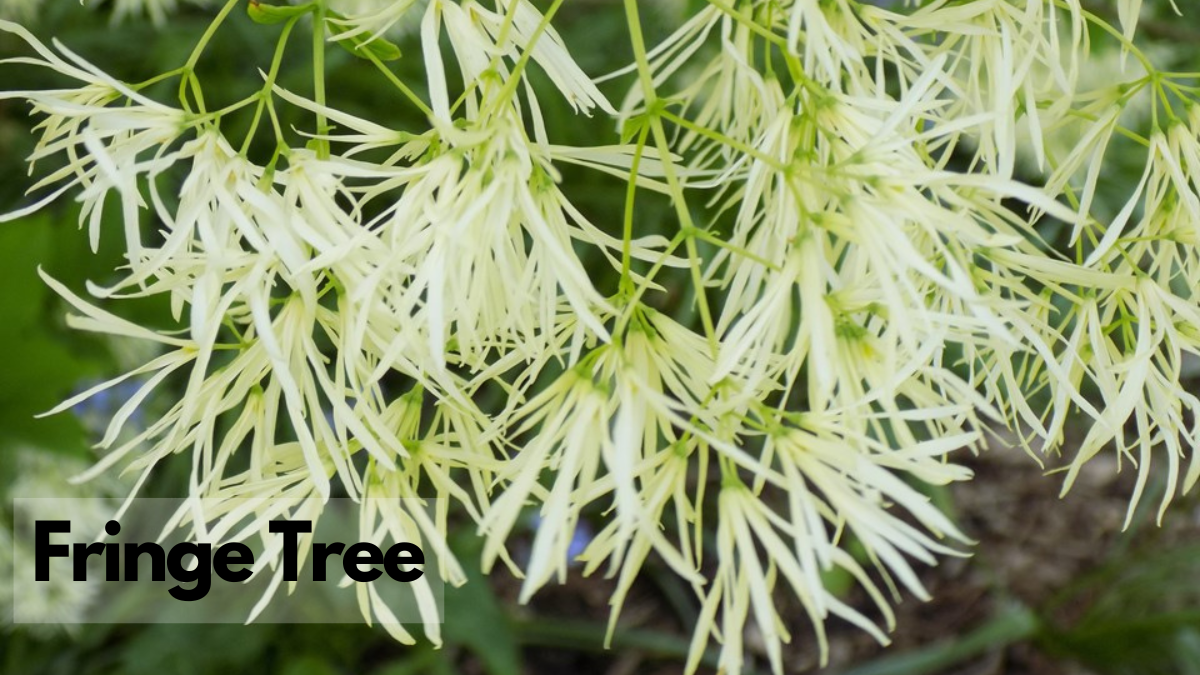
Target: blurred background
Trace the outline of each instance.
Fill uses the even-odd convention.
[[[997,441],[992,450],[968,461],[978,479],[932,495],[978,543],[971,558],[946,559],[923,575],[934,600],[903,599],[892,645],[885,650],[852,626],[830,623],[831,672],[847,675],[957,674],[1200,675],[1200,508],[1196,496],[1176,501],[1160,527],[1154,521],[1155,495],[1147,493],[1126,532],[1122,528],[1133,476],[1103,457],[1090,464],[1068,497],[1059,500],[1060,479],[1022,453]],[[526,607],[515,602],[520,583],[501,570],[485,579],[474,569],[471,584],[446,592],[445,648],[402,647],[381,631],[362,625],[9,625],[10,584],[0,582],[0,672],[16,674],[281,673],[285,675],[400,675],[408,673],[461,673],[465,675],[680,673],[698,606],[686,585],[652,561],[630,596],[611,650],[602,649],[612,583],[575,574],[566,585],[547,587]],[[127,486],[116,476],[75,487],[66,481],[95,459],[90,446],[133,389],[118,387],[51,419],[33,418],[70,395],[144,362],[141,346],[73,332],[63,324],[64,305],[37,277],[38,265],[77,292],[89,281],[104,284],[122,260],[120,227],[108,227],[95,254],[76,224],[78,206],[65,200],[33,217],[0,226],[0,460],[0,511],[0,578],[11,579],[11,496],[119,496]],[[0,0],[0,17],[21,20],[43,38],[57,37],[72,50],[125,81],[141,81],[182,63],[211,18],[213,8],[184,2],[159,21],[130,2]],[[235,12],[202,61],[201,81],[222,100],[235,100],[261,86],[258,70],[269,63],[277,32]],[[585,72],[600,75],[622,66],[631,59],[619,0],[570,0],[555,22]],[[335,49],[329,59],[331,94],[339,106],[394,128],[424,129],[424,120],[385,88],[374,69]],[[30,183],[24,159],[36,143],[25,102],[0,99],[0,213],[27,203],[23,193]],[[1142,31],[1152,50],[1180,70],[1200,70],[1200,17],[1176,18],[1166,0],[1146,2]],[[567,168],[564,179],[577,206],[598,224],[613,220],[625,195],[622,182]],[[564,144],[610,143],[603,124],[579,124],[564,101],[549,92],[541,98],[551,137]],[[661,37],[691,11],[686,0],[645,0],[649,34]],[[817,672],[816,648],[796,606],[788,672]],[[46,73],[6,64],[0,71],[0,89],[15,90],[55,86]],[[172,326],[167,306],[141,301],[120,303],[120,313],[143,324]],[[174,461],[156,475],[145,496],[170,496],[180,492],[188,463]],[[421,94],[419,47],[401,32],[394,38],[406,56],[392,65]],[[1138,157],[1103,178],[1116,194],[1142,171]],[[90,601],[86,590],[46,600],[48,618]],[[638,222],[669,227],[665,205],[643,199]],[[454,546],[466,564],[479,557],[470,528],[461,528]],[[309,85],[305,68],[284,69],[280,85],[305,94]],[[0,33],[0,59],[25,52],[26,46]],[[828,578],[852,602],[862,602],[848,579]],[[1115,1],[1084,3],[1102,16],[1115,16]],[[137,414],[150,420],[164,404],[150,400]],[[618,81],[605,91],[618,102],[626,83]],[[302,43],[288,58],[307,60]],[[170,86],[149,93],[171,100]],[[752,654],[758,639],[749,634],[746,648]]]

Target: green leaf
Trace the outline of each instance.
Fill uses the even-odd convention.
[[[461,535],[452,539],[452,547],[463,563],[469,581],[460,588],[446,587],[444,599],[446,620],[443,629],[447,643],[462,645],[472,651],[483,663],[485,670],[492,675],[519,675],[522,670],[519,643],[511,622],[498,601],[477,564],[481,543],[473,536]]]
[[[281,23],[311,12],[316,6],[312,3],[294,6],[286,5],[281,6],[267,4],[255,0],[251,0],[247,8],[247,12],[250,18],[257,23],[267,25]]]
[[[73,339],[77,337],[61,326],[63,309],[37,275],[37,264],[60,254],[59,249],[69,249],[48,216],[44,214],[0,226],[0,286],[6,290],[0,297],[0,353],[6,357],[0,368],[0,476],[12,475],[12,448],[26,446],[78,456],[88,456],[85,429],[76,416],[64,414],[45,419],[35,419],[35,415],[51,408],[72,392],[84,378],[99,376],[103,370],[101,362],[88,356]]]
[[[1052,651],[1081,661],[1097,672],[1107,675],[1193,675],[1200,672],[1196,656],[1200,651],[1200,591],[1196,581],[1200,576],[1200,547],[1191,543],[1163,548],[1154,547],[1115,559],[1056,600],[1059,606],[1086,606],[1087,610],[1070,626],[1062,627],[1046,637],[1047,647]]]
[[[843,671],[843,675],[923,675],[929,673],[944,672],[982,654],[1035,636],[1041,628],[1040,620],[1033,611],[1019,604],[1006,604],[983,625],[971,631],[953,635],[915,651],[890,653],[877,660],[868,662]]]
[[[648,127],[649,123],[649,118],[648,113],[643,112],[629,117],[622,125],[620,131],[620,140],[622,144],[630,144],[641,133],[643,129]]]
[[[48,258],[51,239],[49,225],[45,216],[3,224],[0,228],[0,288],[6,289],[0,295],[0,336],[18,336],[35,327],[41,315],[47,293],[46,287],[37,276],[37,263]]]

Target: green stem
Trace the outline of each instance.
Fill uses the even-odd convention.
[[[738,11],[729,5],[719,0],[707,0],[709,4],[737,21],[741,25],[754,32],[784,51],[788,51],[787,39],[760,25],[750,16]]]
[[[385,64],[374,54],[369,49],[362,52],[393,85],[400,91],[416,106],[427,116],[432,116],[434,111],[418,96]]]
[[[160,74],[129,87],[135,91],[139,91],[160,82],[180,75],[184,72],[184,68],[180,67]]]
[[[325,71],[325,28],[326,6],[324,0],[318,0],[313,17],[313,55],[314,99],[319,106],[326,106]],[[323,137],[329,133],[328,121],[322,112],[316,112],[316,132],[319,137],[317,141],[319,159],[328,159],[330,155],[330,147],[328,139]]]
[[[637,178],[649,131],[648,127],[643,125],[638,140],[630,171],[630,177],[627,187],[624,215],[622,263],[622,272],[620,287],[622,297],[627,299],[632,295],[633,285],[631,270],[634,209],[637,188]]]
[[[501,90],[495,97],[491,106],[489,106],[486,113],[481,114],[481,118],[486,118],[488,114],[495,112],[499,107],[512,99],[520,82],[523,71],[532,55],[533,50],[536,43],[548,28],[553,17],[565,0],[555,0],[553,4],[547,9],[537,27],[529,39],[525,49],[514,66],[512,72]]]
[[[219,28],[230,13],[241,0],[228,0],[222,8],[212,23],[210,24],[193,50],[183,68],[187,71],[193,70],[203,52]]]
[[[183,75],[180,83],[179,96],[182,107],[187,111],[192,112],[187,100],[187,89],[190,84],[197,99],[197,104],[201,113],[205,112],[204,105],[199,83],[194,77],[194,69],[204,51],[216,32],[228,16],[241,0],[228,0],[214,19],[209,25],[189,56],[185,64],[179,71]]]
[[[269,72],[263,87],[257,94],[258,102],[254,116],[239,153],[245,157],[261,120],[262,114],[265,108],[273,108],[273,90],[290,35],[300,16],[291,18],[285,23],[276,46]]]
[[[662,105],[654,84],[636,0],[624,0],[628,26],[637,64],[637,69],[645,100],[650,124],[662,164],[663,173],[671,193],[673,204],[683,232],[687,233],[685,243],[690,263],[690,269],[702,326],[713,356],[718,352],[719,344],[706,295],[700,258],[694,234],[696,229],[672,159],[671,148],[662,123]]]
[[[756,149],[717,131],[703,127],[690,120],[674,114],[663,108],[659,114],[665,119],[711,140],[729,147],[768,165],[777,171],[784,171],[786,167],[778,160],[767,155]]]
[[[629,298],[623,311],[616,324],[612,334],[621,334],[624,328],[636,313],[636,309],[639,305],[641,298],[648,290],[658,272],[665,266],[667,260],[683,242],[685,238],[685,234],[681,230],[668,244],[661,253],[659,257]]]
[[[1158,72],[1149,59],[1134,43],[1126,38],[1123,33],[1103,18],[1093,12],[1072,6],[1067,0],[1055,0],[1056,5],[1065,9],[1078,9],[1085,19],[1113,37],[1139,61],[1148,73],[1154,73]]]

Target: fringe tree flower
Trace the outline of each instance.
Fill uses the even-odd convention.
[[[264,503],[258,515],[318,517],[334,492],[362,500],[361,539],[418,538],[435,548],[444,579],[464,583],[463,568],[444,542],[452,521],[478,528],[485,570],[500,562],[522,577],[521,602],[580,563],[614,577],[610,637],[636,577],[653,555],[686,581],[701,608],[689,655],[689,672],[715,640],[726,673],[747,667],[746,634],[755,630],[776,673],[797,623],[776,602],[786,594],[801,605],[826,660],[825,620],[840,616],[884,642],[895,621],[889,604],[905,593],[927,598],[916,568],[965,552],[971,541],[920,489],[972,479],[960,459],[1002,426],[1039,462],[1064,450],[1066,425],[1081,417],[1091,426],[1066,463],[1065,491],[1090,459],[1110,447],[1139,470],[1130,514],[1159,466],[1167,488],[1158,512],[1199,480],[1197,400],[1184,383],[1184,361],[1199,356],[1197,221],[1200,216],[1200,116],[1194,75],[1163,71],[1135,41],[1138,2],[1121,2],[1115,27],[1071,1],[997,0],[915,3],[799,0],[702,3],[658,45],[646,45],[638,1],[623,2],[634,63],[600,79],[628,81],[618,112],[571,54],[579,48],[555,29],[562,0],[537,8],[529,0],[252,3],[252,17],[283,26],[260,91],[210,111],[195,66],[238,0],[228,0],[184,66],[149,82],[178,78],[179,104],[159,102],[56,44],[51,50],[18,24],[0,23],[35,53],[6,63],[38,66],[79,83],[74,88],[0,93],[31,102],[41,140],[29,160],[49,169],[33,188],[50,192],[4,220],[77,196],[94,247],[108,201],[119,201],[128,262],[111,286],[88,285],[94,302],[43,276],[73,309],[72,326],[154,346],[146,363],[64,402],[54,413],[127,380],[140,382],[98,439],[99,460],[81,481],[120,465],[138,475],[134,495],[161,461],[189,462],[188,503],[176,520],[199,537],[228,537],[234,524],[219,505],[250,497]],[[413,129],[343,110],[325,81],[325,49],[344,47],[391,84],[427,125]],[[620,135],[583,148],[561,144],[541,111],[547,96],[561,96],[581,124]],[[311,96],[279,85],[292,34],[312,24]],[[124,297],[165,297],[179,330],[141,327],[106,309]],[[594,214],[571,179],[582,169],[625,183],[625,202]],[[425,82],[412,87],[386,66],[401,26],[413,26]],[[1101,183],[1114,154],[1133,145],[1145,157],[1140,179],[1115,199]],[[358,585],[359,608],[404,643],[415,639],[378,595]],[[824,585],[834,570],[854,578],[871,602],[854,607]],[[122,431],[149,396],[166,398],[167,413],[135,433]],[[523,566],[507,550],[531,511],[540,519]],[[417,588],[426,637],[441,642],[430,588]],[[436,511],[374,505],[374,497],[441,500]],[[277,559],[267,556],[254,572],[274,575],[256,616],[282,585]],[[1115,56],[1133,64],[1102,83],[1087,74]],[[606,519],[580,553],[577,532],[598,516]],[[660,226],[643,200],[663,200],[672,215]],[[282,124],[284,109],[309,123]],[[282,540],[262,535],[276,557]]]

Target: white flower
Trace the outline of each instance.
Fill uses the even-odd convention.
[[[718,506],[717,571],[710,587],[703,591],[703,607],[692,645],[689,672],[694,670],[709,632],[722,642],[721,665],[732,673],[742,670],[742,636],[751,617],[763,637],[774,672],[782,672],[780,644],[791,641],[773,602],[777,581],[800,601],[816,630],[823,664],[829,655],[823,624],[833,614],[865,629],[886,645],[887,639],[871,620],[826,590],[821,575],[837,567],[846,571],[865,589],[891,629],[894,619],[885,597],[867,573],[840,545],[843,529],[855,534],[890,585],[892,573],[917,597],[928,597],[907,558],[936,565],[934,554],[953,555],[958,552],[933,538],[947,537],[965,543],[968,539],[923,496],[896,474],[905,472],[924,482],[939,484],[968,479],[971,472],[944,462],[945,454],[977,442],[978,433],[965,433],[921,442],[910,437],[896,448],[851,431],[865,410],[849,410],[835,414],[806,413],[796,417],[797,428],[788,423],[768,434],[763,454],[777,461],[788,486],[786,493],[776,493],[774,486],[747,486],[736,475],[724,471]],[[892,504],[905,510],[931,537],[891,512]],[[786,509],[768,506],[775,501],[786,505]]]
[[[485,569],[499,561],[524,577],[520,600],[568,574],[577,528],[596,511],[608,519],[578,559],[616,578],[609,632],[649,556],[659,556],[703,601],[687,668],[694,670],[710,639],[720,640],[723,671],[743,669],[746,626],[755,625],[776,673],[789,637],[776,607],[776,592],[796,597],[824,645],[824,621],[841,616],[884,641],[893,616],[880,587],[926,597],[913,563],[933,564],[968,541],[913,483],[941,485],[971,478],[952,453],[978,450],[985,424],[1006,424],[1027,450],[1058,451],[1072,414],[1093,422],[1067,470],[1066,489],[1088,460],[1110,446],[1139,469],[1135,505],[1155,464],[1166,470],[1167,502],[1200,481],[1198,399],[1181,385],[1184,360],[1199,357],[1200,113],[1187,86],[1074,0],[907,4],[804,0],[705,3],[657,48],[641,44],[639,2],[625,2],[634,47],[637,82],[618,115],[625,143],[567,148],[551,137],[529,69],[538,67],[577,113],[615,112],[543,14],[529,0],[343,0],[317,29],[359,44],[418,21],[428,104],[389,70],[380,73],[429,120],[429,129],[398,129],[339,110],[333,86],[307,99],[278,87],[280,59],[259,92],[216,112],[193,114],[150,100],[64,49],[51,50],[15,24],[1,23],[36,52],[8,63],[43,67],[80,83],[71,89],[0,94],[32,101],[42,137],[31,160],[56,163],[38,185],[51,195],[4,218],[31,213],[68,193],[79,194],[94,242],[106,198],[121,199],[129,261],[123,279],[87,289],[97,298],[166,297],[180,331],[146,330],[46,280],[74,309],[71,326],[150,344],[146,363],[63,404],[56,412],[130,377],[143,380],[106,426],[89,479],[118,464],[144,481],[158,463],[179,454],[191,461],[188,502],[177,516],[203,538],[230,534],[232,499],[256,499],[261,511],[317,518],[336,486],[361,502],[360,539],[422,539],[437,552],[442,574],[454,584],[466,578],[443,538],[456,509],[480,528]],[[626,208],[593,223],[576,206],[565,163],[626,182]],[[1102,165],[1125,140],[1146,147],[1146,169],[1108,219]],[[1084,82],[1092,23],[1107,32],[1141,65],[1111,84]],[[267,164],[248,158],[256,138],[228,139],[226,116],[256,103],[256,120],[268,116],[276,153]],[[881,622],[839,600],[822,582],[831,569],[851,574],[877,607]],[[362,614],[405,643],[415,639],[370,588],[358,586]],[[508,543],[528,507],[541,515],[524,570],[508,555]],[[173,383],[180,393],[146,429],[129,430],[136,409]],[[670,205],[679,229],[661,235],[641,197],[647,189]],[[432,586],[415,588],[427,637],[441,640]],[[282,127],[283,105],[317,119],[316,134]],[[256,614],[282,586],[276,559],[268,555],[254,571],[274,575]],[[1013,179],[1030,155],[1047,178],[1041,187]],[[160,12],[169,2],[118,2],[117,13]],[[1056,250],[1051,219],[1071,228],[1070,249]],[[845,550],[848,535],[864,547],[873,571]],[[1153,130],[1144,137],[1131,128],[1143,103]],[[278,554],[279,537],[241,530]],[[149,213],[159,233],[143,241],[139,220]],[[177,74],[198,87],[193,60]],[[421,508],[422,492],[442,500],[432,512]],[[1138,2],[1120,7],[1129,31]]]
[[[340,14],[340,18],[329,19],[330,24],[338,26],[339,30],[330,39],[345,40],[355,37],[361,37],[369,41],[384,35],[398,36],[416,29],[418,21],[413,7],[428,0],[330,0],[328,8]]]
[[[389,309],[398,323],[411,323],[414,316],[427,329],[430,353],[439,368],[447,362],[447,343],[454,341],[458,359],[474,368],[483,368],[489,354],[516,344],[531,354],[547,339],[543,328],[555,325],[561,298],[593,335],[608,337],[601,316],[612,309],[595,289],[573,249],[573,240],[590,240],[594,231],[555,187],[548,163],[537,149],[527,146],[515,121],[506,115],[476,129],[440,129],[449,147],[410,170],[379,167],[374,174],[380,183],[369,191],[374,200],[383,188],[403,191],[369,226],[389,250],[369,284],[392,298]],[[369,167],[361,167],[359,175],[371,176]]]
[[[162,171],[174,161],[168,148],[186,129],[190,122],[184,112],[153,101],[108,76],[61,45],[55,44],[66,58],[59,57],[20,26],[0,20],[0,29],[18,36],[36,50],[38,57],[15,57],[4,62],[43,67],[84,83],[77,89],[0,92],[0,98],[22,98],[31,101],[34,114],[46,117],[37,127],[42,137],[29,159],[31,163],[62,154],[66,164],[30,187],[31,191],[55,185],[53,192],[29,206],[0,216],[0,223],[36,211],[77,187],[83,188],[78,198],[84,203],[79,224],[87,223],[93,250],[98,244],[100,220],[107,197],[114,191],[121,201],[130,263],[136,266],[141,262],[142,246],[136,211],[145,206],[138,187],[139,176]]]
[[[503,61],[502,56],[518,63],[524,53],[543,68],[574,109],[587,113],[596,107],[611,114],[615,111],[588,77],[582,72],[569,55],[560,37],[528,0],[515,0],[506,7],[501,0],[496,0],[496,11],[492,12],[473,0],[467,0],[461,4],[447,0],[431,0],[422,23],[421,38],[434,115],[448,123],[451,118],[444,65],[439,52],[439,36],[444,26],[461,70],[468,118],[475,119],[481,105],[505,105],[514,101],[515,87],[507,83],[515,75]],[[537,117],[536,99],[531,98],[532,113]]]

